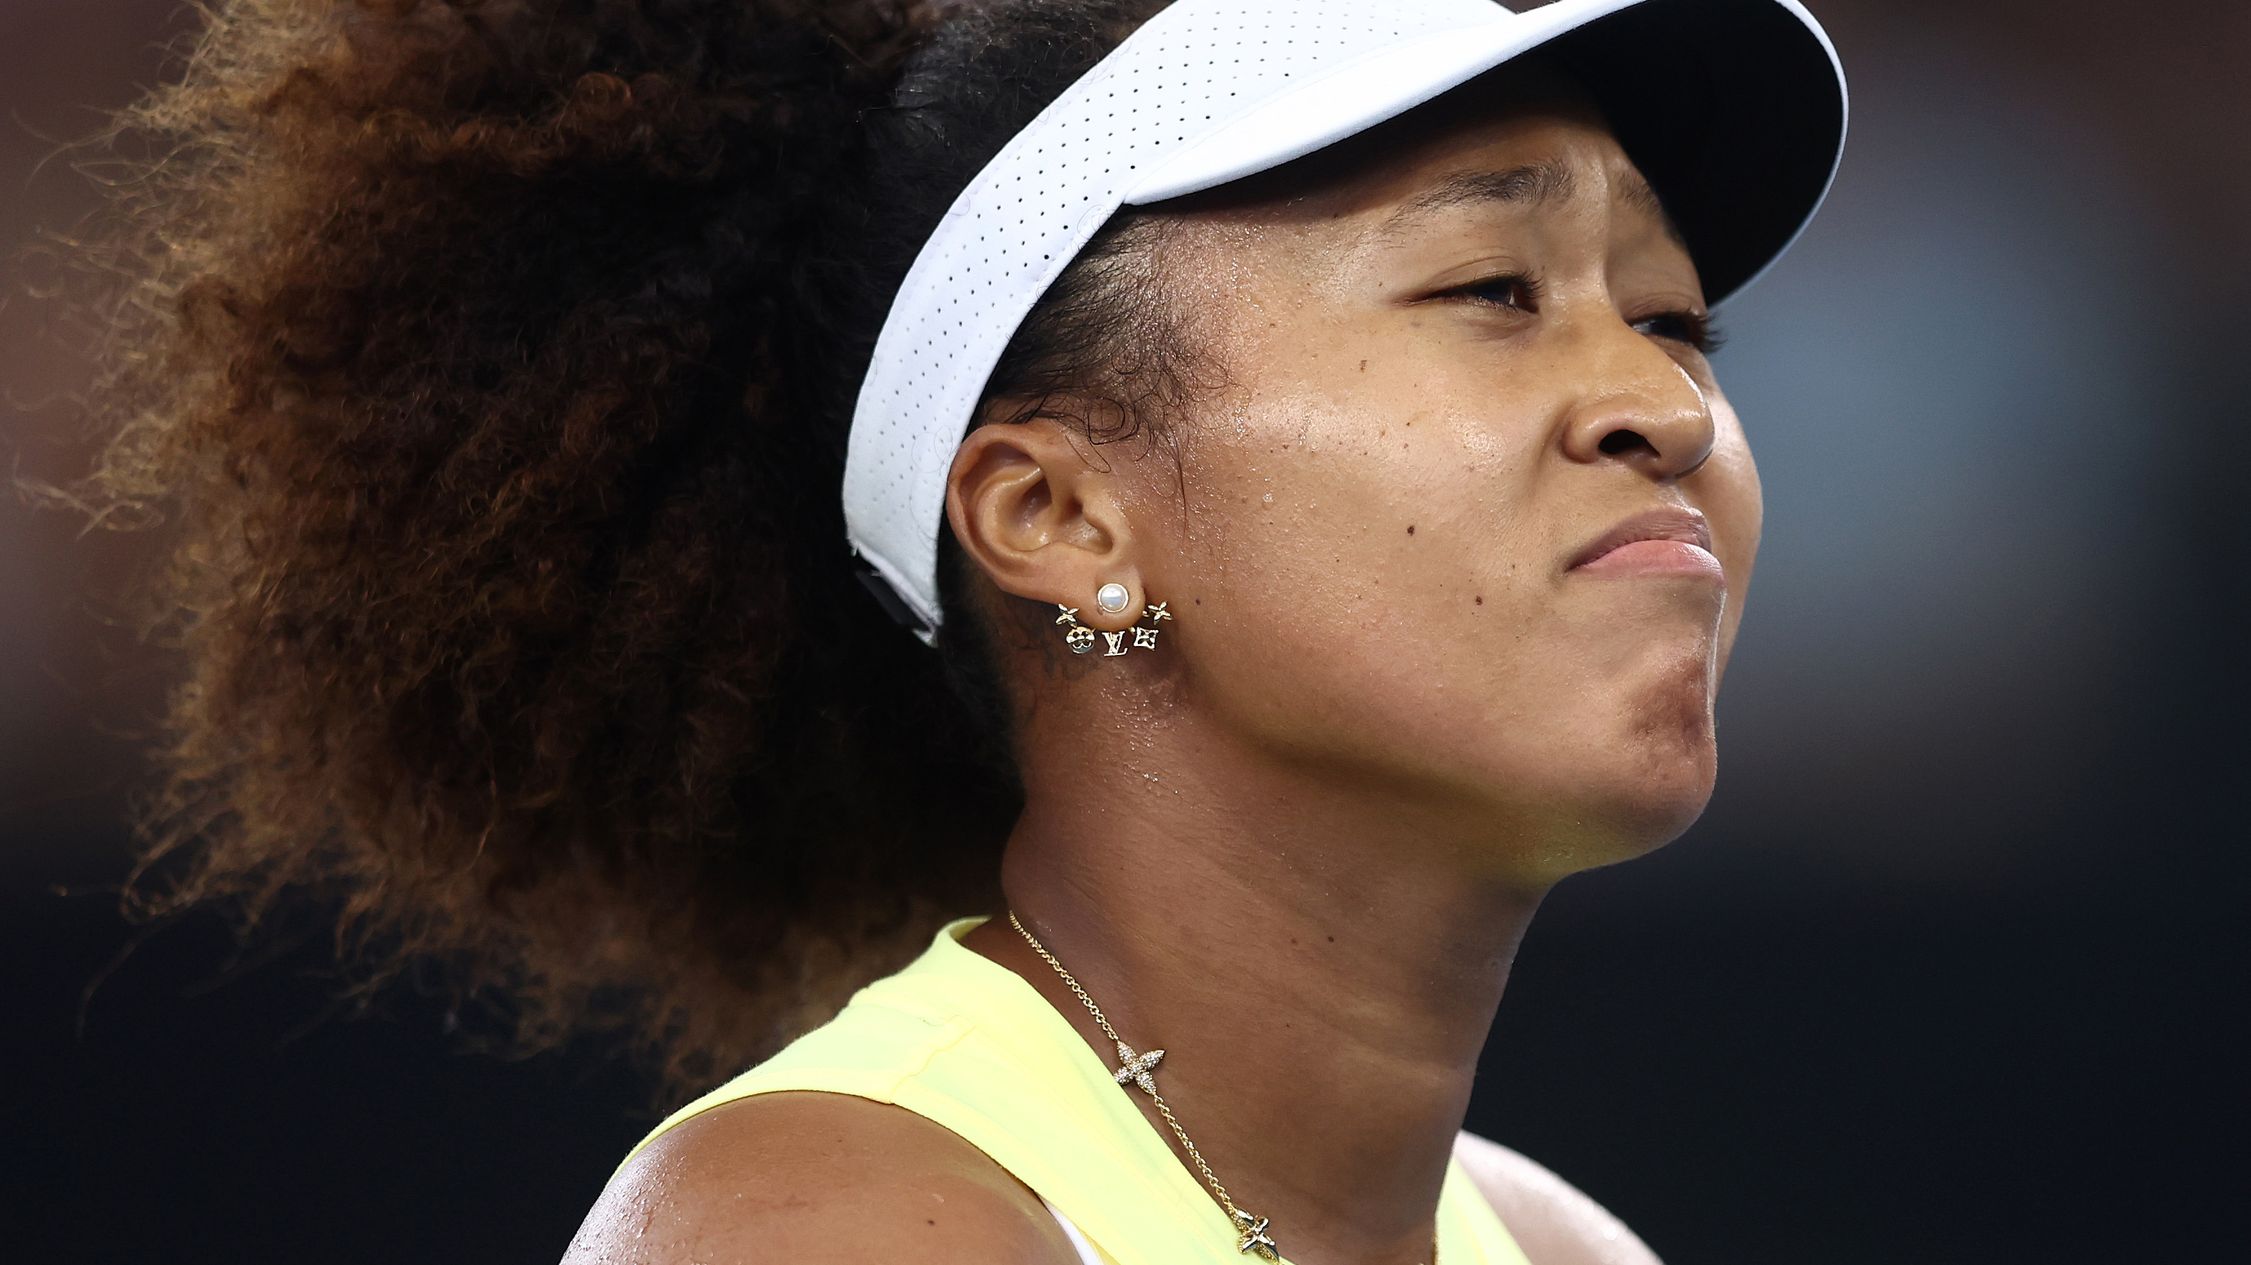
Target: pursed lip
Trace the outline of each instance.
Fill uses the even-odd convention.
[[[1569,562],[1567,569],[1576,568],[1626,544],[1646,540],[1675,540],[1693,544],[1711,552],[1711,535],[1705,516],[1700,512],[1683,507],[1663,507],[1633,515],[1617,523],[1585,545]]]

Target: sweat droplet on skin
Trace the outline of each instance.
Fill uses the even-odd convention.
[[[1272,504],[1275,498],[1273,493],[1268,492],[1263,494],[1262,498],[1262,502],[1266,504]]]

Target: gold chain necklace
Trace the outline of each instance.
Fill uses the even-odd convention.
[[[1188,1136],[1157,1089],[1153,1074],[1166,1052],[1160,1048],[1138,1053],[1120,1038],[1092,998],[1046,947],[1029,931],[1010,908],[1009,923],[1025,938],[1035,952],[1048,963],[1090,1012],[1105,1036],[1113,1042],[1121,1065],[1112,1077],[1120,1086],[1130,1082],[1146,1092],[1238,1230],[1237,1252],[1253,1253],[1268,1261],[1279,1260],[1278,1246],[1268,1231],[1269,1221],[1237,1206]],[[1432,1247],[1432,1265],[1436,1265],[1437,1248],[1435,1236]]]

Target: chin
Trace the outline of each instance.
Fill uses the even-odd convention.
[[[1690,678],[1677,688],[1647,692],[1622,714],[1624,732],[1603,746],[1615,756],[1602,762],[1603,784],[1586,786],[1588,801],[1601,806],[1589,816],[1609,824],[1629,856],[1652,851],[1685,833],[1703,813],[1713,793],[1717,768],[1717,742],[1709,677],[1698,664],[1682,674]]]
[[[1597,779],[1579,782],[1565,801],[1571,807],[1559,815],[1550,842],[1541,849],[1542,877],[1551,882],[1573,873],[1628,861],[1653,852],[1683,835],[1701,817],[1713,793],[1715,762],[1709,745],[1698,752],[1677,751],[1610,766]]]
[[[1680,837],[1702,816],[1712,795],[1712,779],[1708,776],[1674,784],[1641,786],[1635,794],[1612,801],[1591,817],[1605,825],[1622,860],[1650,853]]]

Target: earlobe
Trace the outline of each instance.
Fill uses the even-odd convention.
[[[1082,457],[1066,424],[1044,416],[1019,423],[992,423],[973,430],[957,451],[948,478],[946,513],[953,533],[965,552],[1003,592],[1043,603],[1085,608],[1082,618],[1099,627],[1127,627],[1137,611],[1101,611],[1095,597],[1105,584],[1121,584],[1135,594],[1142,588],[1133,557],[1132,533],[1112,473],[1089,465]]]

